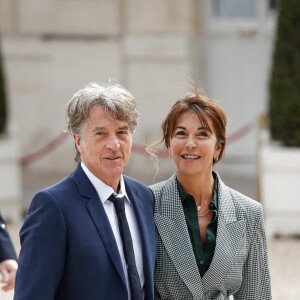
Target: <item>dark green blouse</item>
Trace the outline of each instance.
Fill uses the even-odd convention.
[[[202,242],[198,222],[197,209],[195,201],[192,195],[186,193],[177,179],[177,184],[187,224],[191,242],[196,260],[201,277],[205,274],[211,263],[214,254],[216,242],[217,228],[218,206],[218,181],[217,177],[215,173],[212,174],[215,180],[214,191],[214,195],[208,207],[214,214],[211,221],[208,225],[206,229],[206,235],[204,245]]]

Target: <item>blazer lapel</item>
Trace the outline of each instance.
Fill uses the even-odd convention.
[[[89,198],[89,201],[87,203],[87,208],[92,219],[103,243],[106,250],[111,260],[112,265],[114,266],[122,279],[125,285],[127,285],[122,264],[120,256],[116,242],[108,219],[100,199],[94,187],[82,169],[80,163],[74,173],[74,179],[79,189],[80,193],[83,197]]]
[[[162,192],[161,201],[158,205],[154,218],[158,232],[171,259],[182,280],[194,296],[200,299],[203,295],[203,291],[201,279],[192,247],[189,237],[188,229],[185,221],[185,217],[177,187],[176,180],[176,174],[174,174],[166,183]]]
[[[217,283],[221,284],[225,277],[235,258],[244,236],[246,225],[244,220],[237,221],[235,208],[229,191],[228,187],[224,185],[219,177],[219,199],[218,222],[216,246],[213,259],[209,268],[203,277],[203,284],[205,292],[216,286]]]

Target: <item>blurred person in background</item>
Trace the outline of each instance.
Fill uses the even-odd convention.
[[[150,151],[163,142],[168,149],[170,156],[176,165],[177,171],[170,179],[150,186],[155,196],[155,222],[157,234],[157,255],[155,275],[155,299],[212,299],[216,300],[229,299],[230,295],[239,300],[266,300],[271,299],[271,291],[267,249],[264,226],[263,211],[261,204],[234,190],[224,184],[218,174],[213,171],[213,165],[222,159],[226,143],[226,130],[227,118],[218,103],[206,97],[199,95],[197,88],[195,93],[187,94],[183,99],[176,102],[162,124],[163,137],[160,141],[149,146]]]
[[[138,113],[135,100],[131,93],[115,83],[104,84],[92,83],[75,93],[67,106],[67,127],[75,142],[77,167],[75,171],[58,183],[39,192],[33,199],[20,232],[21,248],[19,259],[19,266],[16,279],[15,300],[97,300],[101,299],[122,300],[152,300],[154,296],[154,271],[156,251],[155,230],[153,218],[154,208],[154,197],[150,189],[139,182],[122,174],[130,158],[133,133],[137,123]]]
[[[0,213],[0,273],[2,277],[1,282],[5,284],[2,288],[5,292],[14,288],[15,282],[16,273],[18,266],[17,261],[17,257],[11,240],[9,236],[5,222]]]

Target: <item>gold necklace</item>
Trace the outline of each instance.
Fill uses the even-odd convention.
[[[197,216],[199,217],[203,217],[207,215],[210,211],[209,208],[204,214],[200,214],[200,210],[201,210],[203,206],[208,206],[208,204],[206,204],[202,206],[202,205],[197,206]],[[211,185],[212,191],[212,196],[214,193],[214,180]]]
[[[201,205],[199,206],[197,206],[197,216],[199,217],[203,217],[207,215],[210,211],[209,208],[204,214],[200,214],[200,211],[202,207]]]

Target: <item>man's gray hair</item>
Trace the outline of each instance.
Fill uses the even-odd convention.
[[[134,132],[137,125],[138,114],[137,105],[133,95],[119,84],[115,83],[109,83],[107,84],[94,82],[96,83],[90,83],[80,90],[76,92],[68,103],[66,112],[67,130],[71,135],[78,135],[83,138],[84,129],[90,112],[93,106],[98,105],[103,107],[107,113],[111,113],[115,119],[129,122],[132,132]],[[75,145],[76,153],[75,161],[80,161],[80,154]]]

